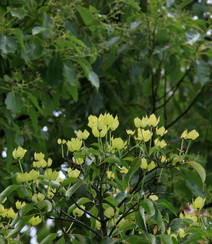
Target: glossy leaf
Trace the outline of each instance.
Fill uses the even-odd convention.
[[[76,183],[67,190],[65,194],[66,197],[70,197],[83,183],[81,182],[77,182],[79,183]]]
[[[156,204],[164,207],[167,209],[169,209],[171,211],[177,216],[176,212],[174,208],[171,203],[164,199],[161,199],[157,200]]]
[[[12,192],[19,187],[21,186],[18,185],[11,185],[7,187],[4,191],[0,193],[0,205],[4,199]]]
[[[77,86],[79,84],[76,72],[74,68],[71,64],[70,62],[63,62],[63,74],[66,79],[67,79],[68,83],[72,86]]]
[[[207,63],[203,60],[196,60],[195,63],[195,67],[197,74],[199,80],[202,86],[203,86],[208,82],[210,81],[210,69]]]
[[[188,161],[190,162],[185,162],[187,163],[193,167],[199,175],[203,183],[205,182],[206,176],[205,170],[202,166],[202,165],[194,161]]]
[[[80,206],[86,203],[90,202],[92,201],[87,198],[83,197],[81,198],[76,202],[77,204],[78,205],[74,204],[68,208],[68,213],[69,215],[72,211],[73,213],[73,210],[77,208],[77,205]]]
[[[40,244],[48,244],[55,239],[58,235],[58,233],[53,233],[49,234],[46,238],[44,238]]]

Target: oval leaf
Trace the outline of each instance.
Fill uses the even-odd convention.
[[[190,162],[185,162],[191,165],[196,171],[199,175],[203,183],[204,183],[205,179],[206,179],[206,175],[205,170],[202,166],[202,165],[194,161],[188,161]]]

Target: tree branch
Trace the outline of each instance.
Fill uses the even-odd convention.
[[[74,222],[75,222],[85,227],[94,233],[100,238],[102,239],[102,236],[96,231],[89,226],[85,224],[85,223],[78,220],[65,212],[66,211],[61,210],[62,213],[69,218]]]
[[[200,95],[204,89],[206,87],[204,86],[203,86],[199,93],[193,100],[184,112],[179,115],[176,119],[169,124],[166,128],[167,129],[173,125],[182,117],[188,112],[197,100]]]

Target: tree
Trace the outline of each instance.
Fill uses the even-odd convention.
[[[210,5],[204,1],[200,3],[196,1],[109,1],[47,1],[1,1],[0,13],[2,17],[0,23],[1,30],[0,37],[0,44],[1,56],[0,62],[1,126],[1,151],[7,150],[7,158],[1,158],[1,173],[3,177],[18,169],[12,158],[12,150],[18,146],[22,146],[28,150],[25,158],[30,159],[35,152],[42,152],[53,157],[53,168],[58,168],[63,162],[60,156],[60,151],[55,150],[57,138],[63,138],[68,139],[74,136],[74,130],[85,128],[87,116],[92,113],[98,115],[102,112],[109,111],[114,115],[118,114],[121,126],[117,129],[117,134],[132,126],[134,117],[155,113],[160,117],[163,124],[169,129],[170,135],[167,139],[174,138],[169,148],[179,147],[180,140],[179,135],[186,128],[200,131],[200,141],[192,146],[193,152],[199,151],[202,155],[194,159],[206,167],[209,175],[212,169],[205,159],[210,156],[211,132],[211,118],[210,114],[211,92],[210,72],[211,68],[211,44],[207,32],[211,24],[210,11]],[[172,180],[170,185],[166,186],[166,191],[173,191],[178,201],[190,198],[195,194],[204,197],[200,182],[193,176],[189,175],[189,181],[185,177]],[[0,188],[1,191],[11,183],[11,179],[7,179]],[[211,182],[209,176],[206,182],[209,190]],[[28,168],[29,164],[25,163],[24,168]],[[211,200],[208,195],[208,205]],[[199,19],[194,18],[195,14]]]

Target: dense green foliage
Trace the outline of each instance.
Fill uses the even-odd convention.
[[[0,158],[0,174],[3,179],[12,172],[19,170],[12,158],[12,150],[20,145],[27,149],[26,159],[23,167],[27,169],[31,168],[31,158],[35,152],[42,152],[53,159],[53,168],[58,169],[65,160],[61,160],[61,153],[56,142],[58,138],[69,139],[74,136],[75,129],[84,129],[87,123],[87,117],[91,114],[98,115],[107,111],[119,117],[120,125],[117,131],[117,135],[127,138],[125,131],[133,126],[133,118],[154,113],[161,118],[161,122],[169,131],[169,136],[165,139],[170,140],[169,149],[180,148],[180,140],[179,135],[186,129],[198,129],[200,136],[197,142],[193,144],[190,151],[197,153],[190,158],[200,163],[206,168],[207,176],[211,175],[212,167],[210,163],[212,135],[211,126],[212,121],[211,108],[212,101],[211,86],[212,53],[210,35],[211,17],[211,6],[204,0],[200,1],[192,0],[166,0],[137,1],[129,0],[93,0],[87,1],[75,0],[71,1],[65,0],[32,0],[28,1],[0,0],[0,149],[1,153],[7,151],[7,157]],[[169,197],[170,202],[175,202],[175,207],[179,207],[190,201],[191,197],[197,196],[206,197],[206,205],[211,207],[211,177],[207,177],[203,190],[201,180],[185,167],[184,173],[169,171],[168,183],[161,186],[162,190],[174,194]],[[3,181],[0,187],[1,192],[14,180],[9,178]],[[13,195],[8,199],[14,204]]]

